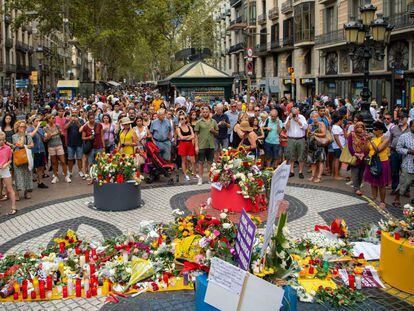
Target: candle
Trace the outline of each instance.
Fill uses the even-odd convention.
[[[395,232],[394,235],[395,240],[400,240],[400,234],[397,232]]]
[[[97,290],[97,295],[99,296],[103,296],[102,287],[98,287]]]
[[[349,286],[350,288],[355,289],[355,279],[354,275],[350,275],[348,276]]]
[[[123,259],[123,263],[125,263],[125,265],[128,261],[128,255],[127,251],[123,251],[122,253]]]
[[[80,256],[79,257],[79,264],[82,269],[85,263],[85,257],[86,256],[82,255]]]
[[[108,279],[104,279],[102,289],[102,294],[103,296],[107,296],[109,291],[109,281]]]
[[[65,251],[65,242],[60,242],[59,245],[60,249],[60,253],[63,254]]]
[[[362,280],[361,276],[355,276],[355,283],[356,289],[360,290],[361,288],[362,290]]]
[[[62,285],[62,296],[63,298],[67,298],[68,296],[68,286],[64,285],[63,287]]]
[[[35,291],[38,292],[39,290],[39,282],[37,277],[34,277],[32,281],[33,286]]]
[[[32,291],[31,292],[31,298],[32,300],[36,299],[36,291],[34,290]]]
[[[18,292],[14,292],[13,297],[14,300],[18,300],[19,296],[19,293]]]
[[[91,292],[92,291],[88,290],[86,292],[86,298],[91,298]]]
[[[95,259],[97,258],[97,253],[96,248],[92,248],[91,253],[92,251],[92,258]]]
[[[19,293],[20,289],[19,288],[19,284],[20,283],[16,282],[13,284],[14,290],[15,293]]]
[[[52,290],[53,284],[53,280],[51,275],[49,275],[48,277],[47,275],[46,282],[46,287],[48,291]]]
[[[91,295],[93,296],[97,296],[97,287],[95,286],[94,285],[91,289]]]
[[[314,274],[314,268],[311,264],[309,267],[308,273],[312,275]]]
[[[48,290],[46,294],[47,299],[51,299],[52,297],[52,291],[50,290]]]
[[[76,295],[76,297],[81,297],[82,295],[81,279],[77,278],[76,281],[75,289]]]
[[[85,279],[84,281],[84,285],[83,286],[85,291],[88,291],[90,288],[90,284],[89,279]]]
[[[43,299],[47,298],[46,297],[45,286],[45,282],[42,280],[40,280],[39,285],[40,298]]]
[[[89,263],[89,250],[86,250],[85,253],[85,262],[88,263]]]
[[[89,267],[90,271],[89,275],[91,276],[94,275],[95,271],[95,265],[94,264],[90,264]]]

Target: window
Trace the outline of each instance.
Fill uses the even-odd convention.
[[[278,23],[271,25],[271,47],[274,48],[278,47],[279,41],[279,25]]]
[[[312,52],[310,49],[306,54],[304,58],[305,64],[305,74],[311,74],[312,68]]]
[[[324,10],[324,20],[323,24],[324,28],[324,33],[329,33],[338,29],[337,9],[337,6],[335,5],[330,7],[329,7]]]
[[[336,52],[331,52],[327,54],[325,60],[325,74],[328,75],[334,75],[338,73],[338,56]]]
[[[262,47],[267,45],[267,30],[266,28],[262,28],[260,31],[260,46]]]
[[[384,14],[385,16],[389,16],[401,14],[407,12],[407,1],[405,0],[384,0],[384,5],[383,3],[384,9]]]
[[[315,24],[314,13],[314,2],[306,2],[295,6],[294,11],[295,36],[295,43],[306,41],[314,41],[314,28]]]
[[[364,4],[364,0],[349,0],[348,4],[349,10],[348,14],[349,18],[350,21],[352,17],[353,19],[355,20],[359,19],[360,15],[359,8],[363,6]]]
[[[229,67],[229,70],[233,69],[232,68],[232,58],[230,54],[228,63]]]
[[[278,76],[278,54],[274,54],[273,57],[273,76],[276,77]]]
[[[291,18],[283,21],[283,45],[292,45],[293,43],[293,18]]]
[[[288,69],[290,67],[292,67],[292,54],[289,54],[286,59],[286,73]]]
[[[266,1],[262,1],[262,10],[263,14],[266,14]]]
[[[266,77],[266,57],[262,57],[261,60],[262,66],[261,77]]]

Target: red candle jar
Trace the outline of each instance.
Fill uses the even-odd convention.
[[[82,295],[81,279],[77,278],[79,279],[76,279],[75,292],[76,290],[76,297],[81,297]]]
[[[61,254],[65,252],[65,242],[61,242],[59,243],[60,251]]]
[[[95,265],[93,264],[91,264],[89,265],[90,269],[90,276],[93,276],[95,272]]]
[[[85,254],[85,262],[88,263],[89,261],[89,250],[86,250],[84,256]]]
[[[31,299],[34,299],[32,300],[36,299],[36,292],[34,289],[31,293]]]
[[[314,274],[314,268],[311,264],[309,267],[308,273],[309,271],[309,274]]]
[[[67,298],[68,296],[68,288],[65,284],[63,287],[62,285],[62,296],[63,298]]]
[[[92,254],[92,258],[95,259],[96,259],[97,255],[97,253],[96,248],[92,248],[91,252]]]
[[[14,300],[18,300],[19,296],[19,293],[15,292],[13,295]]]
[[[53,280],[52,276],[48,275],[50,276],[47,276],[46,281],[46,286],[47,290],[52,290],[53,284]]]
[[[92,296],[97,296],[97,288],[98,287],[94,286],[91,288],[91,292]]]
[[[45,285],[44,281],[42,280],[40,280],[39,283],[39,289],[40,297],[41,299],[45,299],[46,298]]]
[[[86,293],[86,298],[91,298],[91,292],[89,289]]]
[[[78,255],[81,253],[80,249],[77,247],[75,247],[75,254]]]
[[[22,299],[27,299],[28,297],[28,295],[27,288],[22,288]]]
[[[348,278],[349,282],[349,286],[351,289],[355,289],[355,279],[354,275],[349,275]]]
[[[400,240],[400,236],[401,237],[399,233],[397,232],[395,232],[394,235],[395,240]]]
[[[112,283],[110,280],[108,283],[108,292],[111,292],[112,290]]]

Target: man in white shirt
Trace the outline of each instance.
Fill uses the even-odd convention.
[[[186,98],[182,96],[179,96],[175,98],[174,104],[178,104],[180,108],[181,107],[186,107],[186,102],[187,104]]]
[[[287,156],[288,164],[292,164],[290,170],[291,170],[290,177],[294,177],[294,162],[297,161],[299,162],[299,178],[302,179],[304,178],[303,172],[303,168],[306,157],[306,142],[305,138],[308,125],[305,117],[299,113],[298,108],[292,108],[290,113],[286,120],[285,125],[287,132],[288,139]]]

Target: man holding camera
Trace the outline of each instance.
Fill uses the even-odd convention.
[[[286,120],[285,125],[287,131],[288,141],[287,154],[287,158],[288,162],[291,166],[290,171],[291,169],[290,177],[294,177],[294,162],[297,161],[299,162],[299,178],[302,179],[304,178],[303,172],[303,168],[306,157],[306,142],[305,138],[308,125],[305,117],[301,115],[298,108],[293,107],[289,115]]]

